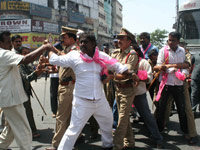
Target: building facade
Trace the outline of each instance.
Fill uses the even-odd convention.
[[[123,7],[122,6],[119,2],[118,0],[112,0],[112,31],[113,35],[115,35],[119,33],[121,28],[123,25],[122,20],[123,22],[122,11]]]
[[[119,22],[115,16],[116,19],[113,19],[113,15],[118,16],[113,13],[122,13],[114,9],[118,9],[117,5],[115,8],[113,4],[114,0],[0,0],[0,31],[7,30],[11,31],[12,34],[20,34],[23,38],[23,44],[28,47],[34,49],[38,47],[42,44],[44,39],[47,39],[50,32],[55,42],[58,38],[61,30],[61,26],[67,26],[75,28],[84,30],[85,31],[94,32],[99,44],[99,46],[106,42],[111,42],[113,38],[113,33],[116,33],[118,29],[117,27],[113,28],[113,24],[117,25],[112,21]]]

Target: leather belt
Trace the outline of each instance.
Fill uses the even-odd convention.
[[[71,80],[73,81],[64,82],[65,81],[60,82],[60,85],[65,86],[69,85],[70,82],[73,84],[75,84],[75,80]]]
[[[96,99],[86,99],[84,100],[91,101],[96,101]]]

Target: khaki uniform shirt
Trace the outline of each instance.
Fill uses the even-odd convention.
[[[188,52],[186,53],[185,54],[186,58],[185,56],[185,62],[189,63],[190,67],[192,63],[191,62],[191,54],[192,53]]]
[[[138,58],[137,54],[134,49],[131,49],[131,47],[127,48],[126,50],[122,51],[119,49],[117,49],[113,52],[111,57],[112,57],[118,60],[120,63],[128,65],[127,66],[129,71],[134,72],[136,72],[138,69]],[[126,79],[124,80],[113,80],[118,83],[122,83],[122,84],[131,79]],[[125,63],[127,56],[132,50],[134,52],[130,54],[128,58],[126,63]]]
[[[74,81],[75,79],[75,75],[73,71],[70,67],[66,68],[60,67],[59,70],[59,82],[60,84],[63,78],[67,78],[71,76]],[[78,47],[76,43],[68,47],[64,50],[65,54],[66,54],[72,50],[77,50],[77,46]]]

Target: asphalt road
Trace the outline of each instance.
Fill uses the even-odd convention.
[[[42,78],[37,81],[38,82],[33,82],[32,85],[40,100],[44,108],[48,115],[44,115],[40,106],[36,99],[34,97],[31,101],[37,128],[38,128],[38,132],[42,135],[38,138],[33,139],[32,146],[33,146],[33,150],[46,150],[44,149],[51,146],[51,140],[53,136],[54,132],[55,124],[55,118],[52,118],[52,114],[50,108],[49,82],[49,77],[46,83],[46,96],[44,96],[45,86],[45,80],[46,79]],[[200,150],[200,142],[196,144],[198,145],[193,146],[189,146],[183,136],[179,128],[178,118],[176,112],[171,118],[170,116],[170,121],[168,124],[168,128],[164,134],[163,133],[164,139],[164,149],[173,150]],[[146,128],[142,122],[138,122],[140,123],[132,123],[133,128],[135,135],[135,146],[136,144],[135,150],[149,150],[154,149],[155,145],[151,139],[148,132]],[[85,143],[83,143],[75,147],[79,150],[101,150],[101,140],[100,133],[97,140],[93,140],[89,139],[90,133],[89,129],[89,125],[87,124],[83,131],[83,132],[85,136]],[[200,117],[199,117],[195,119],[196,124],[197,132],[200,133]],[[19,148],[16,143],[15,141],[10,145],[9,149],[10,148],[13,150],[19,150]],[[149,101],[150,109],[152,104],[152,103],[150,99]]]

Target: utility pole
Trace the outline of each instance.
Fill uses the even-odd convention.
[[[178,21],[178,17],[179,7],[179,0],[176,0],[176,23]]]
[[[59,13],[59,23],[58,21],[59,28],[59,32],[61,32],[62,20],[62,11],[61,7],[64,0],[58,0],[58,7],[59,11],[58,9]]]

